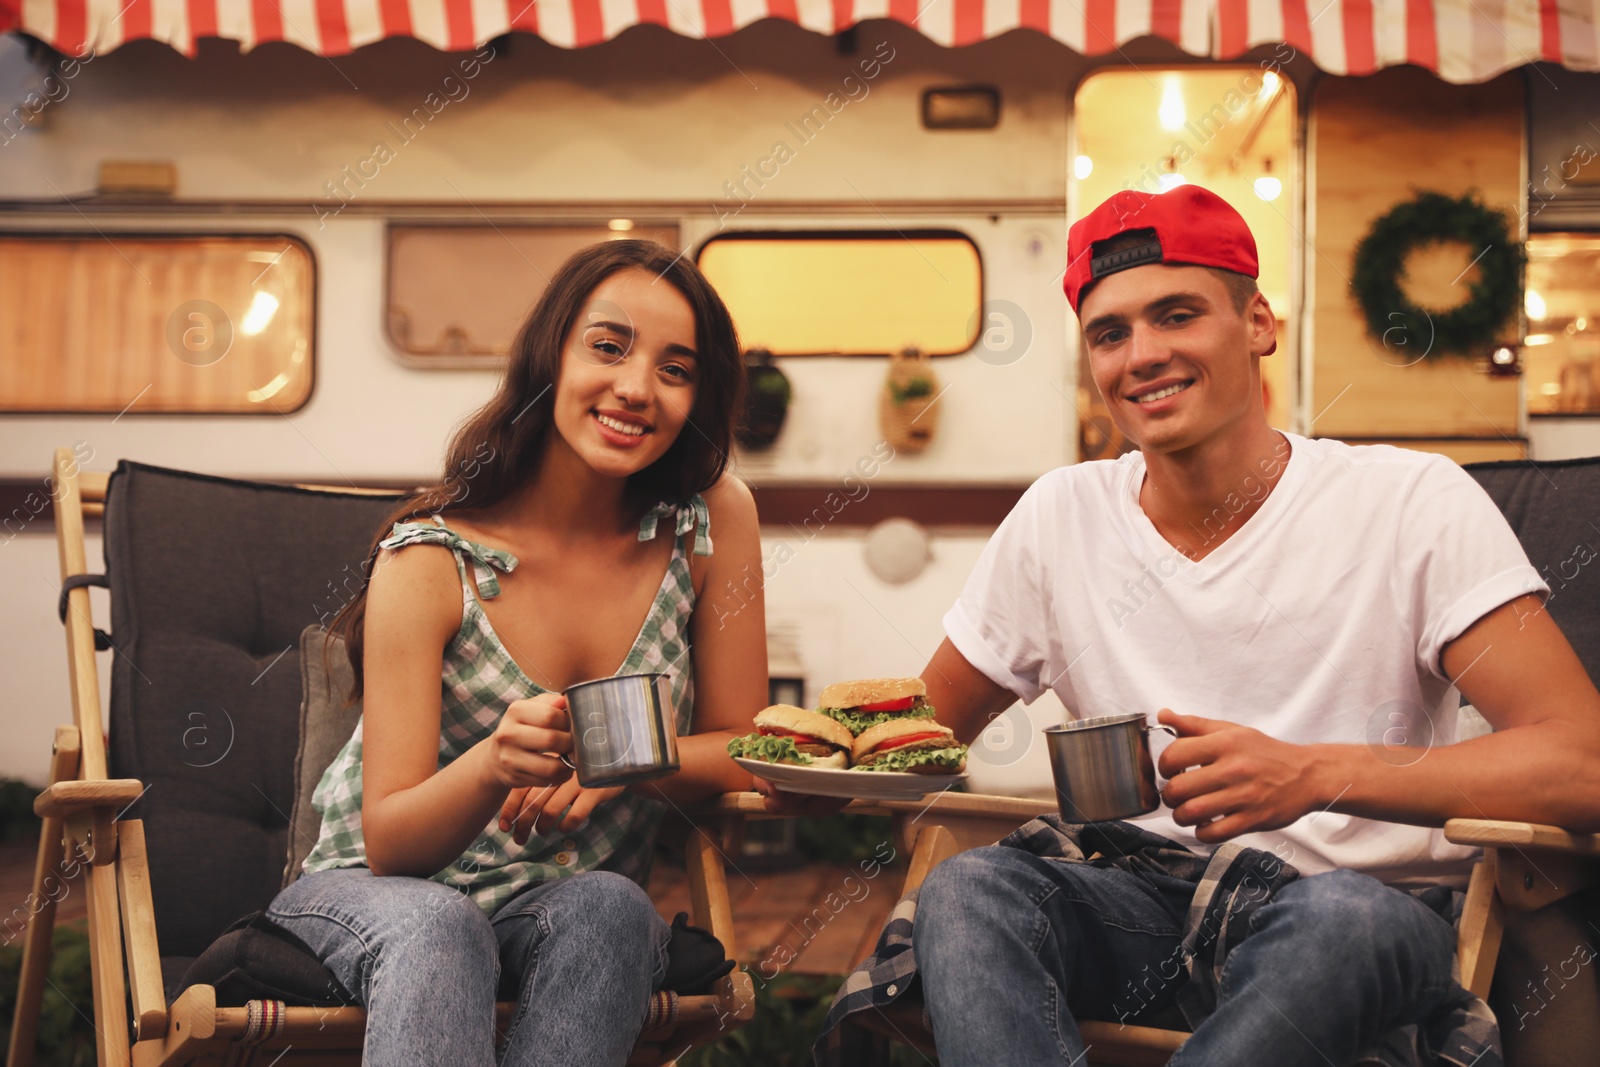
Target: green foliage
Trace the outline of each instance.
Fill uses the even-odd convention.
[[[40,833],[41,820],[34,814],[32,804],[39,790],[19,780],[6,778],[0,780],[0,841],[12,841],[36,839]]]
[[[1484,355],[1498,339],[1497,332],[1514,316],[1523,299],[1524,246],[1512,239],[1508,219],[1470,195],[1459,199],[1424,191],[1378,218],[1356,249],[1351,284],[1373,338],[1396,352],[1415,359],[1435,359],[1445,354]],[[1436,313],[1413,305],[1401,290],[1405,259],[1415,248],[1435,242],[1461,242],[1473,250],[1480,277],[1470,283],[1470,296],[1464,304]]]
[[[882,846],[893,841],[890,819],[886,816],[842,814],[829,816],[800,818],[796,820],[796,845],[800,856],[809,863],[856,864],[871,857],[882,861],[890,854]]]
[[[818,1035],[842,976],[779,975],[768,982],[754,976],[756,991],[756,1014],[751,1022],[715,1042],[685,1055],[677,1062],[684,1067],[807,1067],[812,1063],[811,1046]],[[928,1059],[908,1046],[896,1045],[885,1067],[927,1067]]]
[[[897,404],[903,404],[910,400],[928,396],[933,393],[933,384],[931,380],[920,376],[907,380],[903,385],[893,381],[889,381],[889,387],[893,401]]]
[[[773,368],[776,373],[765,373],[759,374],[752,372],[749,377],[749,384],[753,393],[769,399],[780,406],[787,406],[792,398],[792,386],[787,376]]]
[[[52,956],[41,1004],[36,1064],[40,1067],[91,1067],[95,1062],[95,1038],[89,944],[84,926],[80,922],[57,926],[54,932]],[[21,938],[17,942],[0,947],[0,1046],[8,1046],[18,991],[22,953]]]

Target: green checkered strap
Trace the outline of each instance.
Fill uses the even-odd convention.
[[[472,559],[479,595],[486,599],[492,599],[500,594],[501,588],[495,573],[496,569],[509,574],[519,565],[516,557],[502,550],[493,549],[461,537],[446,527],[442,518],[435,514],[433,526],[419,522],[396,522],[390,536],[378,544],[381,549],[397,549],[413,544],[442,544],[459,553],[464,553]]]
[[[660,519],[675,513],[677,517],[675,532],[678,537],[686,535],[692,528],[695,532],[694,554],[698,556],[709,556],[712,552],[712,544],[709,531],[709,510],[702,496],[696,494],[687,504],[659,503],[645,514],[641,522],[638,538],[641,542],[653,539],[656,535]]]
[[[443,768],[492,733],[510,703],[546,692],[524,672],[496,632],[481,603],[501,591],[493,571],[511,572],[516,558],[458,537],[437,518],[433,522],[400,523],[383,545],[398,548],[421,543],[446,544],[455,556],[462,587],[462,625],[443,651],[438,768]],[[592,870],[611,870],[644,884],[652,854],[654,837],[666,805],[631,790],[600,804],[583,825],[567,834],[540,824],[525,845],[519,845],[492,819],[461,857],[431,878],[461,890],[491,916],[527,886]],[[697,497],[686,504],[655,508],[656,518],[676,513],[678,534],[669,563],[637,638],[616,674],[661,673],[668,675],[679,736],[690,732],[694,702],[692,650],[688,631],[695,601],[689,557],[691,535],[710,549],[705,503]],[[312,800],[322,820],[318,841],[302,867],[306,872],[367,865],[361,827],[363,724],[358,724],[349,742],[324,773]],[[478,572],[476,581],[468,579],[468,562]]]

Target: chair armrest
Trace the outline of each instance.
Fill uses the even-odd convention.
[[[1458,818],[1446,821],[1444,828],[1445,838],[1453,843],[1495,848],[1519,848],[1546,849],[1582,855],[1600,856],[1600,834],[1574,832],[1557,827],[1522,822]]]
[[[46,788],[36,797],[33,807],[35,813],[41,817],[66,818],[83,812],[104,808],[115,808],[118,813],[139,798],[144,790],[143,784],[135,779],[60,781]]]

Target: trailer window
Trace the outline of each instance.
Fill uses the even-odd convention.
[[[89,234],[0,234],[0,412],[266,414],[291,412],[304,404],[312,390],[315,272],[312,253],[300,239],[281,235],[152,235],[113,231]]]
[[[679,245],[676,225],[642,225],[627,218],[570,227],[487,222],[463,225],[391,225],[388,230],[386,324],[391,344],[412,365],[454,367],[491,365],[505,359],[520,326],[561,264],[577,250],[608,239],[639,238],[652,240],[675,250]]]
[[[697,263],[726,302],[747,348],[765,348],[777,355],[883,355],[913,346],[933,356],[967,352],[977,340],[983,289],[982,261],[972,240],[955,230],[737,233],[712,238],[700,250]]]
[[[1600,234],[1543,233],[1530,236],[1527,242],[1528,261],[1525,306],[1528,325],[1522,353],[1529,415],[1600,414],[1600,298],[1596,294],[1595,279],[1600,276]]]

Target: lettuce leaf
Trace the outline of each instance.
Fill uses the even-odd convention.
[[[774,763],[788,763],[804,765],[812,763],[812,757],[799,752],[792,737],[784,736],[767,736],[757,732],[729,740],[727,747],[730,756],[756,759]]]
[[[931,764],[947,767],[954,771],[960,767],[967,754],[967,745],[957,745],[949,748],[926,750],[892,750],[870,764],[856,766],[850,769],[866,772],[893,771],[903,772],[913,765]]]
[[[904,718],[919,719],[935,717],[935,709],[928,704],[902,712],[869,712],[865,713],[835,708],[819,708],[818,712],[843,724],[850,730],[853,736],[858,736],[868,728],[891,719]]]

